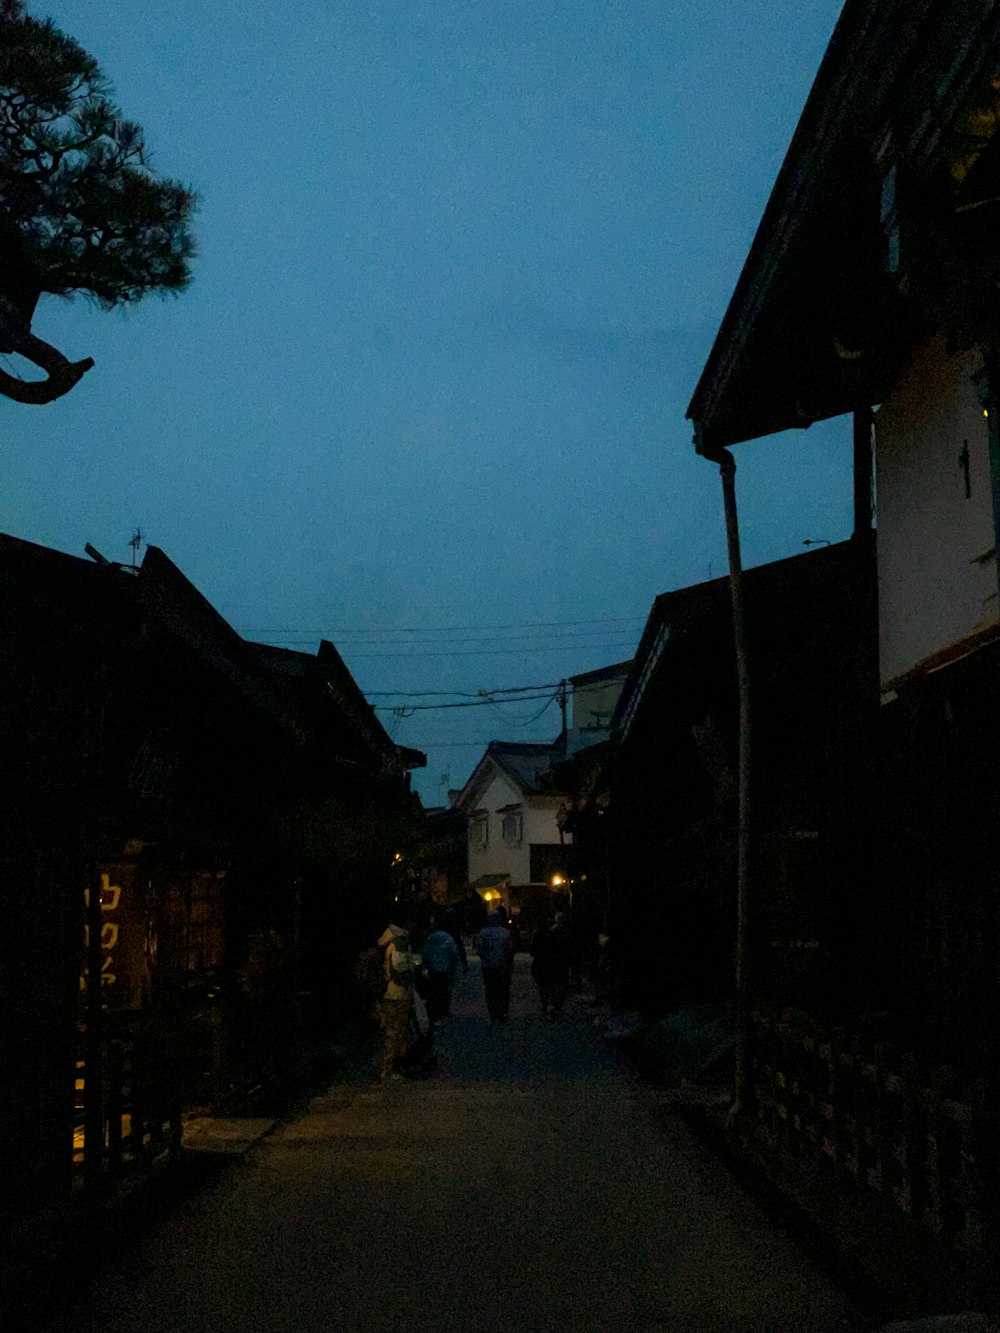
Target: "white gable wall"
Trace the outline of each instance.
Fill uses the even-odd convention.
[[[471,883],[483,876],[508,874],[512,884],[530,883],[530,844],[558,844],[560,840],[556,816],[564,798],[560,796],[524,796],[516,784],[494,768],[493,774],[476,798],[474,806],[465,809],[471,823],[476,817],[474,811],[484,812],[488,822],[488,842],[484,847],[470,837],[468,849],[468,877]],[[522,835],[519,843],[503,839],[501,810],[508,806],[519,806],[522,817]],[[567,835],[566,841],[571,843],[571,836]]]
[[[559,796],[531,796],[526,803],[524,823],[526,843],[559,844],[559,831],[555,816],[566,798]],[[571,842],[571,835],[567,835],[566,841]]]
[[[619,696],[627,674],[627,669],[623,669],[620,675],[607,679],[580,685],[574,688],[571,698],[572,724],[573,728],[607,731]]]
[[[997,578],[988,443],[988,429],[974,376],[979,367],[979,355],[966,353],[950,356],[941,336],[919,351],[907,372],[875,417],[878,521],[878,558],[881,680],[885,683],[982,625],[998,620]],[[966,498],[965,474],[959,459],[964,441],[968,441],[971,496]]]
[[[477,800],[475,809],[487,812],[489,824],[488,844],[484,847],[469,843],[469,879],[471,883],[482,876],[509,874],[513,883],[528,883],[529,845],[527,837],[523,836],[520,844],[505,842],[502,836],[501,817],[497,812],[506,806],[521,804],[524,800],[518,787],[495,769],[494,774]]]

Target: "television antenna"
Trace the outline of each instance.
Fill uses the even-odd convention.
[[[138,526],[128,544],[132,549],[132,555],[131,564],[133,571],[136,567],[136,562],[139,549],[144,539],[141,529]]]

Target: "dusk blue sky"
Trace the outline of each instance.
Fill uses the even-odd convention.
[[[314,650],[320,636],[333,639],[364,691],[474,690],[546,683],[630,657],[655,594],[726,572],[719,471],[695,456],[685,412],[841,6],[832,0],[423,0],[286,0],[282,5],[172,0],[137,7],[114,0],[28,0],[32,14],[51,17],[100,59],[125,113],[144,125],[156,168],[200,192],[194,280],[187,294],[108,315],[81,301],[42,300],[34,328],[73,359],[93,355],[97,365],[66,398],[40,409],[0,400],[3,443],[2,531],[77,554],[87,542],[123,561],[137,524],[243,635]],[[803,551],[803,540],[847,537],[851,512],[849,423],[842,420],[736,450],[745,560],[751,565]],[[400,742],[427,750],[430,766],[415,781],[427,805],[466,779],[487,739],[553,739],[559,710],[534,702],[383,718]]]

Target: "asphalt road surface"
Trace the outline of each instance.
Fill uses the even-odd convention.
[[[581,1333],[602,1330],[683,1333],[828,1333],[865,1327],[845,1296],[759,1209],[679,1119],[665,1117],[604,1040],[590,1008],[574,1000],[559,1020],[541,1018],[524,959],[519,957],[509,1024],[488,1024],[477,962],[458,985],[453,1010],[437,1035],[438,1073],[426,1080],[332,1086],[293,1121],[279,1126],[217,1179],[131,1243],[58,1328],[59,1333],[389,1333],[508,1333]]]

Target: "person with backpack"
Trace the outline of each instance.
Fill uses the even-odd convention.
[[[395,1067],[404,1059],[418,1035],[414,1011],[414,978],[419,965],[419,957],[410,950],[410,936],[408,930],[391,922],[377,942],[383,953],[383,970],[384,986],[379,1005],[380,1020],[383,1028],[383,1047],[381,1077],[382,1082],[401,1076]]]
[[[446,929],[438,927],[436,920],[432,917],[430,932],[424,942],[421,953],[425,980],[423,992],[430,1022],[434,1023],[450,1014],[451,989],[459,957],[459,950],[453,937]]]

